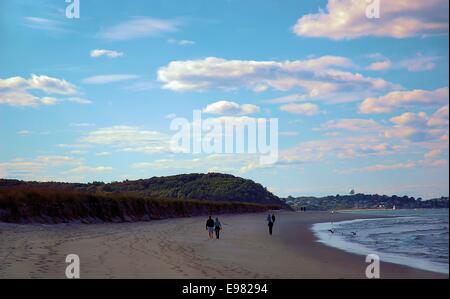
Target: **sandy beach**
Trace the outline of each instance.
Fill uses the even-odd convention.
[[[135,223],[111,224],[103,224],[19,225],[0,223],[0,278],[65,278],[65,257],[69,254],[78,254],[81,262],[81,278],[270,278],[365,278],[365,257],[344,252],[318,243],[310,228],[313,223],[368,218],[364,216],[322,212],[295,213],[291,212],[277,212],[277,220],[275,224],[273,237],[267,234],[266,214],[225,215],[220,217],[223,225],[222,238],[218,240],[210,240],[205,229],[205,217],[187,218]],[[381,262],[381,278],[448,278],[448,275],[419,270],[408,267]]]

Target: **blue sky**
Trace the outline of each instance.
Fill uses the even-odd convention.
[[[448,0],[380,2],[380,19],[368,19],[365,14],[366,1],[288,1],[262,0],[174,1],[96,1],[80,0],[80,19],[67,19],[65,1],[5,1],[0,3],[0,177],[28,180],[86,182],[95,180],[116,181],[191,172],[225,172],[259,181],[279,196],[344,194],[353,187],[357,192],[419,196],[426,198],[448,194],[448,77]],[[166,142],[174,132],[170,130],[171,118],[182,117],[191,120],[194,109],[204,110],[205,117],[226,117],[236,119],[277,118],[279,122],[279,160],[274,165],[259,167],[251,155],[176,154],[167,150]]]

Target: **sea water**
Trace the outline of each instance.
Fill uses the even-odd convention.
[[[420,269],[449,274],[449,209],[423,209],[421,210],[380,210],[347,212],[349,213],[368,214],[372,216],[393,216],[393,218],[362,219],[332,223],[319,223],[314,225],[312,229],[321,243],[350,252],[363,255],[372,254],[377,254],[381,261],[405,265]],[[333,234],[328,230],[334,230]]]

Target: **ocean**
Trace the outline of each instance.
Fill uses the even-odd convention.
[[[394,218],[386,218],[364,219],[331,223],[318,223],[313,226],[313,231],[321,243],[349,252],[362,255],[377,254],[382,262],[389,262],[440,273],[449,274],[449,209],[422,209],[420,210],[388,210],[352,211],[347,213],[367,214],[373,216],[394,216]],[[328,230],[334,230],[333,234]]]

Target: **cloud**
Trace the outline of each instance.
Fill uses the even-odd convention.
[[[180,23],[174,20],[167,20],[145,17],[136,17],[127,21],[106,29],[100,31],[98,35],[100,38],[112,41],[119,41],[136,39],[141,38],[152,37],[160,35],[164,33],[168,33],[177,31],[179,27]]]
[[[33,159],[15,159],[9,162],[0,162],[0,170],[4,175],[4,177],[9,177],[31,179],[36,179],[41,178],[45,176],[49,170],[55,169],[61,167],[65,167],[78,164],[80,161],[71,157],[65,156],[58,156],[39,156]]]
[[[59,101],[55,98],[51,97],[45,97],[41,98],[41,103],[45,105],[54,105]]]
[[[312,116],[316,115],[320,112],[320,108],[316,105],[311,103],[304,103],[302,104],[293,103],[289,104],[283,105],[280,108],[281,111],[284,111],[293,114],[299,114],[303,115]]]
[[[122,151],[129,152],[151,153],[168,152],[170,151],[170,144],[169,136],[156,131],[143,130],[137,127],[127,126],[112,126],[114,127],[101,128],[90,132],[85,136],[81,138],[81,142],[89,144],[100,145],[109,145],[117,148]]]
[[[428,115],[424,112],[414,113],[410,112],[406,112],[399,116],[394,117],[390,119],[391,121],[392,122],[398,125],[422,125],[426,123],[428,119]]]
[[[43,181],[79,181],[84,179],[84,176],[79,175],[92,174],[97,174],[110,172],[114,170],[113,168],[105,166],[98,166],[94,167],[86,165],[82,158],[75,158],[67,156],[55,155],[49,155],[47,156],[40,156],[30,159],[26,159],[18,158],[8,162],[0,162],[0,173],[1,177],[30,180]]]
[[[390,171],[399,170],[412,169],[417,167],[417,163],[410,161],[410,162],[391,164],[379,164],[358,168],[343,170],[339,171],[340,174],[346,174],[357,173],[361,172],[364,173],[371,172]]]
[[[72,103],[88,105],[88,104],[92,104],[92,102],[91,100],[79,97],[68,97],[70,98],[66,98],[65,101],[72,102]]]
[[[71,123],[70,126],[73,127],[93,127],[96,125],[93,123]]]
[[[203,109],[204,113],[225,115],[223,114],[234,115],[246,115],[256,113],[260,111],[260,109],[258,106],[250,104],[239,104],[235,102],[222,100],[208,105]]]
[[[369,114],[388,113],[397,108],[404,108],[416,105],[440,105],[448,103],[449,99],[449,92],[448,87],[441,88],[429,91],[427,90],[397,91],[392,92],[377,98],[368,98],[362,102],[359,108],[360,113],[365,114]]]
[[[112,154],[110,152],[104,151],[103,152],[99,152],[94,155],[98,156],[109,156]]]
[[[436,167],[448,169],[449,160],[445,159],[436,160],[432,159],[426,159],[421,161],[420,161],[422,166],[429,167]]]
[[[30,16],[29,17],[25,17],[25,26],[35,29],[47,31],[60,33],[65,32],[68,30],[64,27],[65,23],[46,18]]]
[[[267,103],[280,104],[290,103],[302,101],[305,101],[312,98],[319,96],[320,92],[320,91],[316,89],[312,89],[308,94],[294,94],[277,98],[271,99],[266,101]]]
[[[410,58],[406,58],[394,63],[390,59],[385,57],[381,54],[377,53],[368,55],[368,59],[369,58],[377,60],[366,67],[366,70],[375,71],[381,71],[391,69],[405,69],[411,72],[420,72],[433,70],[436,66],[436,61],[441,58],[437,56],[426,56],[419,52],[414,57]]]
[[[32,132],[28,130],[27,130],[22,130],[16,133],[19,135],[23,135],[21,136],[30,135]]]
[[[167,43],[174,44],[180,46],[186,46],[195,45],[195,42],[190,40],[182,40],[172,39],[168,39]]]
[[[299,134],[299,132],[293,131],[282,131],[278,133],[280,134],[278,135],[283,136],[289,137],[298,136]]]
[[[444,167],[448,165],[448,160],[442,159],[440,160],[426,159],[415,162],[411,161],[401,163],[389,164],[380,164],[372,165],[360,168],[356,168],[343,170],[338,171],[338,173],[343,174],[362,173],[379,172],[384,171],[388,171],[407,170],[416,168],[420,166],[425,167]]]
[[[166,115],[165,118],[171,120],[176,118],[178,116],[174,113],[170,113]]]
[[[434,149],[433,149],[424,154],[425,159],[427,159],[427,160],[436,158],[442,154],[442,149],[438,148]]]
[[[448,135],[448,105],[439,109],[430,117],[424,112],[412,113],[414,112],[406,112],[398,116],[391,118],[390,121],[395,124],[393,127],[387,129],[384,133],[385,137],[392,138],[409,139],[407,140],[418,142],[430,140],[439,140]]]
[[[121,57],[125,54],[122,52],[115,51],[113,50],[99,49],[95,49],[90,52],[90,56],[94,58],[96,58],[104,56],[111,58],[116,58]]]
[[[49,105],[53,105],[57,103],[57,99],[49,96],[40,97],[32,93],[32,91],[36,91],[50,95],[54,94],[63,95],[71,95],[76,93],[77,91],[76,87],[72,84],[65,80],[42,75],[35,75],[33,74],[29,80],[21,77],[12,77],[5,79],[0,79],[0,104],[5,104],[13,106],[28,106]]]
[[[357,137],[351,136],[347,137],[332,138],[321,140],[315,140],[302,142],[295,146],[280,152],[278,164],[283,165],[291,165],[300,164],[308,162],[322,162],[325,160],[329,159],[333,161],[337,159],[351,159],[360,157],[377,156],[392,154],[399,150],[401,147],[394,146],[381,142],[379,137],[361,136]]]
[[[449,107],[448,105],[443,107],[438,110],[428,119],[427,124],[430,126],[449,126]]]
[[[343,130],[356,132],[380,131],[383,127],[375,121],[371,119],[339,119],[337,120],[332,120],[325,122],[327,123],[322,124],[320,128],[315,130]]]
[[[76,87],[72,84],[63,79],[53,78],[48,76],[42,75],[35,75],[33,74],[30,79],[28,79],[26,83],[27,85],[26,89],[34,89],[42,91],[49,94],[53,94],[68,95],[76,93]],[[14,77],[9,79],[15,79],[20,81],[24,78],[18,77]],[[0,85],[1,88],[1,82]]]
[[[272,61],[230,60],[213,57],[197,60],[173,61],[158,70],[158,80],[164,84],[163,88],[175,91],[200,91],[216,89],[223,90],[236,90],[242,88],[250,89],[256,92],[263,92],[270,89],[285,91],[296,88],[304,89],[308,94],[320,90],[322,94],[333,92],[343,91],[347,92],[356,91],[380,90],[394,88],[394,85],[380,78],[365,77],[361,74],[340,70],[354,67],[353,63],[344,57],[332,56],[322,56],[322,57],[303,60],[278,62]]]
[[[74,168],[67,171],[65,172],[68,173],[77,173],[81,174],[92,173],[106,173],[111,172],[115,169],[111,167],[102,166],[94,167],[87,166],[85,165],[81,165],[79,166]]]
[[[386,59],[382,61],[375,62],[371,64],[366,68],[367,70],[376,71],[387,70],[391,68],[392,66],[392,64],[390,60]]]
[[[411,72],[417,72],[428,71],[433,70],[436,66],[436,62],[439,58],[440,57],[432,56],[426,56],[420,53],[418,53],[414,58],[410,58],[400,61],[398,65],[400,68],[404,68]]]
[[[325,11],[319,11],[318,13],[305,15],[299,19],[293,29],[294,33],[299,36],[308,37],[322,37],[335,40],[352,39],[368,36],[400,38],[405,38],[415,36],[426,36],[440,34],[448,34],[448,0],[431,0],[427,1],[417,0],[380,1],[380,10],[381,18],[377,19],[370,19],[366,17],[366,10],[369,4],[365,1],[353,0],[329,0]]]
[[[161,159],[150,162],[133,163],[130,167],[137,170],[158,169],[190,170],[195,169],[202,172],[217,172],[237,174],[241,174],[251,170],[248,166],[258,164],[259,158],[257,154],[213,154],[211,155],[202,155],[201,157],[190,159]]]
[[[140,77],[136,75],[126,74],[113,74],[109,75],[101,75],[89,77],[82,80],[83,83],[95,85],[112,83],[131,80],[139,78]]]

